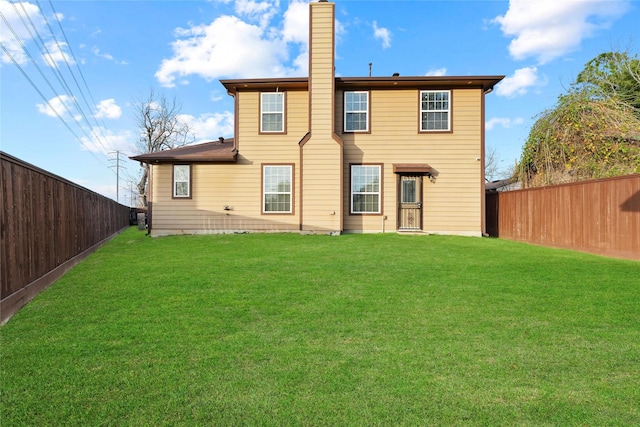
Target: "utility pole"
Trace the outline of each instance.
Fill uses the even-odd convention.
[[[120,154],[121,154],[120,150],[117,150],[108,154],[115,154],[115,159],[110,159],[110,161],[115,162],[115,165],[109,166],[111,168],[115,168],[116,172],[116,200],[119,204],[120,203],[119,198],[119,183],[120,169],[123,168],[120,164]]]

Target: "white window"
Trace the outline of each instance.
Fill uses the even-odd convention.
[[[380,198],[381,200],[381,186],[380,182],[381,174],[381,165],[351,165],[351,213],[381,213]]]
[[[180,198],[190,198],[190,165],[173,165],[173,197]]]
[[[292,213],[292,166],[282,165],[273,166],[269,165],[263,165],[263,213]]]
[[[344,131],[349,132],[368,131],[368,92],[345,92],[344,97],[345,100],[344,105],[345,114],[344,121]]]
[[[284,93],[280,92],[276,92],[272,93],[261,93],[261,126],[260,128],[261,132],[284,132]]]
[[[448,131],[451,129],[450,122],[450,91],[421,91],[421,131]]]

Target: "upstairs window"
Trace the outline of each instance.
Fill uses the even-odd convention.
[[[173,165],[173,198],[190,198],[190,184],[191,178],[190,169],[190,165]]]
[[[276,92],[272,93],[261,93],[261,120],[260,131],[267,133],[280,133],[284,132],[284,93],[280,92]]]
[[[368,131],[368,102],[369,92],[345,92],[344,97],[344,108],[345,112],[344,123],[344,132],[364,132]]]
[[[263,213],[292,213],[292,171],[293,167],[290,165],[263,165]]]
[[[451,131],[450,118],[450,91],[420,91],[421,105],[421,131]]]

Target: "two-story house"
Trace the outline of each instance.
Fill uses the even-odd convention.
[[[504,76],[335,77],[335,4],[321,0],[310,4],[309,78],[265,78],[221,80],[222,84],[235,101],[235,133],[233,138],[131,157],[151,165],[149,192],[149,231],[152,235],[251,232],[314,232],[318,233],[406,231],[481,236],[484,231],[484,136],[485,96]]]

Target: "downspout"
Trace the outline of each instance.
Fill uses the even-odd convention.
[[[238,104],[239,102],[236,96],[237,90],[234,90],[232,93],[230,90],[226,90],[228,95],[234,98],[234,133],[233,137],[234,141],[234,149],[237,156],[238,150],[238,144],[239,136],[238,130],[239,128],[238,123],[238,119],[239,115],[238,112],[239,108]]]
[[[485,174],[486,149],[485,144],[486,143],[485,138],[485,96],[493,91],[493,87],[491,87],[482,92],[481,105],[481,115],[482,113],[481,121],[481,172],[480,176],[481,188],[481,234],[484,238],[489,236],[486,230],[486,192],[485,183],[486,179]]]
[[[153,164],[149,163],[149,175],[148,180],[149,180],[147,192],[148,192],[147,202],[147,235],[151,235],[152,223],[152,207],[153,203],[152,198],[153,193],[152,189],[154,169]]]

